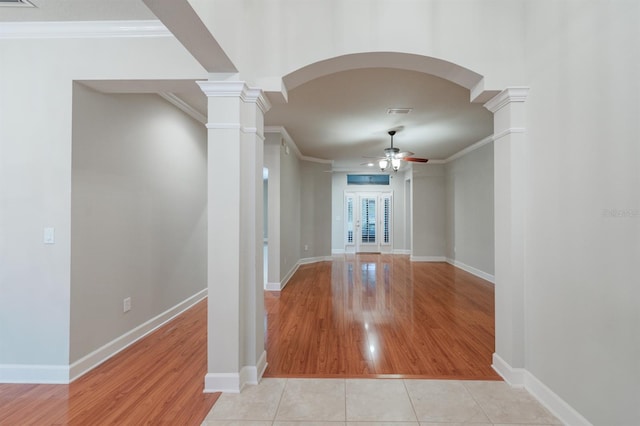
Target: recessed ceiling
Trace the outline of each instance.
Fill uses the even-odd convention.
[[[391,129],[398,130],[393,143],[403,151],[413,151],[417,157],[443,160],[492,134],[493,130],[493,115],[480,104],[472,104],[469,100],[469,90],[443,79],[419,72],[387,68],[369,68],[341,72],[321,77],[299,86],[289,92],[289,102],[285,104],[275,104],[265,117],[265,126],[284,126],[304,155],[321,159],[335,160],[337,164],[351,165],[364,162],[363,156],[380,156],[391,141],[387,133]],[[387,114],[388,108],[412,108],[409,114]]]

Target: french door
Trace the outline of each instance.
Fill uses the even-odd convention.
[[[345,192],[345,252],[367,253],[392,252],[392,192]]]

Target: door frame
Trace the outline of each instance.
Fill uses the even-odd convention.
[[[343,199],[344,201],[344,229],[343,233],[345,253],[393,253],[393,190],[374,191],[376,190],[361,191],[345,190]],[[363,243],[359,240],[361,235],[360,230],[360,215],[361,199],[367,197],[376,197],[376,243]],[[384,199],[388,199],[388,216],[386,219],[386,229],[388,232],[388,237],[384,239],[385,221],[384,213],[385,209]],[[369,250],[362,250],[363,246],[369,248]],[[349,199],[351,199],[351,205],[349,205]]]

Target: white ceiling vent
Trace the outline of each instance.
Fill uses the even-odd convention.
[[[388,108],[387,110],[387,114],[407,114],[411,112],[412,110],[412,108]]]
[[[35,5],[28,0],[0,0],[0,7],[35,7]]]

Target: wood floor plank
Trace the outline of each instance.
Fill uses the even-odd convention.
[[[445,263],[410,263],[408,256],[369,254],[362,254],[301,266],[283,291],[265,293],[265,309],[267,317],[266,347],[269,366],[264,376],[279,377],[407,377],[500,380],[491,365],[494,348],[494,292],[492,284]]]
[[[200,425],[220,394],[203,394],[203,382],[206,372],[207,306],[206,301],[202,301],[146,337],[123,351],[69,385],[22,385],[0,384],[0,425],[158,425]]]
[[[494,291],[490,283],[444,263],[412,263],[407,256],[385,255],[358,255],[336,260],[301,266],[283,292],[265,292],[267,367],[265,377],[354,377],[467,379],[500,380],[490,365],[494,347]],[[219,395],[202,393],[207,360],[207,307],[204,301],[69,385],[22,385],[0,384],[0,425],[130,425],[161,424],[200,425]]]

